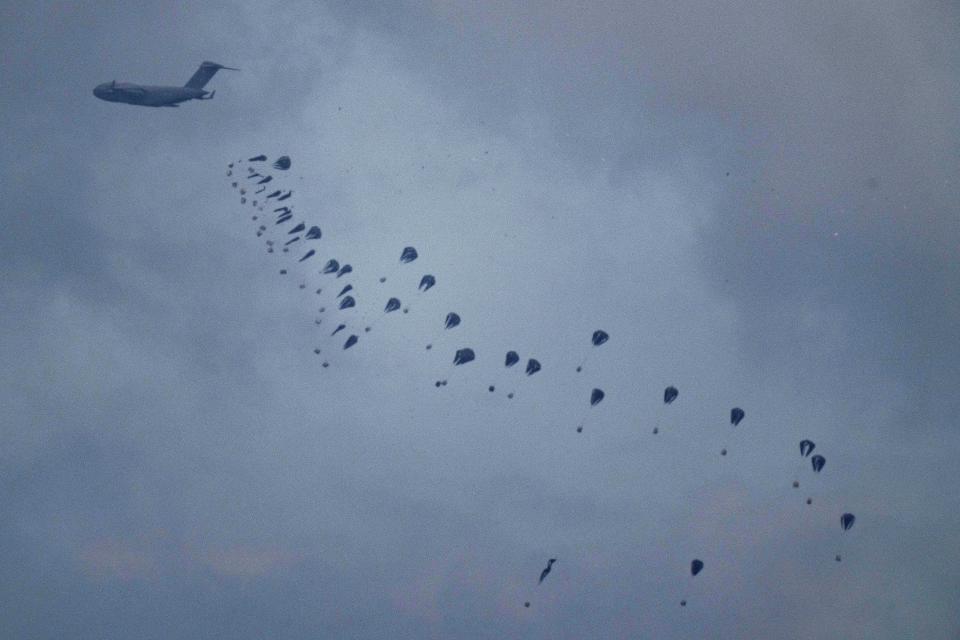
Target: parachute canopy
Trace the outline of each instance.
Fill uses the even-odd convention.
[[[402,252],[400,259],[401,263],[409,263],[417,259],[418,255],[417,250],[413,247],[405,247]]]
[[[800,450],[802,457],[808,457],[812,452],[815,448],[815,444],[813,441],[804,439],[799,443]]]
[[[541,370],[541,364],[535,359],[529,359],[526,368],[526,375],[530,376]]]
[[[609,335],[605,331],[601,330],[596,330],[592,336],[592,344],[595,346],[599,346],[603,344],[608,341]]]
[[[853,525],[856,519],[852,513],[844,513],[841,517],[841,526],[844,531],[849,530]]]
[[[358,336],[352,333],[347,339],[344,344],[343,348],[344,350],[348,349],[358,342]]]
[[[516,364],[519,360],[519,355],[514,351],[508,351],[505,358],[505,367],[511,367]]]
[[[291,166],[291,161],[289,157],[284,155],[278,158],[273,164],[273,168],[280,170],[288,170]]]
[[[354,297],[347,295],[340,301],[339,305],[339,309],[343,310],[349,308],[355,307],[356,303]]]
[[[344,275],[352,272],[352,266],[348,264],[343,264],[337,273],[336,277],[338,278]]]
[[[301,222],[296,226],[290,230],[288,231],[288,235],[291,235],[304,231],[306,228],[305,224]]]
[[[591,406],[595,406],[603,400],[606,394],[599,388],[594,388],[591,393],[590,404]]]
[[[267,156],[262,154],[257,156],[249,158],[247,162],[262,162],[267,160]]]
[[[347,284],[340,292],[336,297],[339,298],[353,289],[352,285],[351,284]]]
[[[454,365],[460,365],[471,362],[475,359],[475,354],[473,350],[469,348],[462,348],[464,349],[459,349],[456,353],[453,361]]]
[[[702,571],[704,565],[702,561],[698,559],[694,559],[691,563],[691,575],[695,576]]]
[[[418,288],[422,291],[426,291],[433,287],[436,283],[434,276],[428,274],[423,276],[419,284]]]
[[[401,300],[391,297],[387,302],[384,309],[384,313],[389,313],[396,310],[400,308],[401,304]]]
[[[811,459],[811,465],[814,471],[818,473],[821,471],[824,466],[826,461],[824,457],[818,454],[819,455],[814,455]]]
[[[311,249],[298,261],[302,262],[315,255],[315,250]]]
[[[460,316],[453,312],[447,314],[445,321],[445,329],[450,329],[455,327],[459,325],[461,321]]]
[[[732,425],[736,426],[745,418],[745,413],[740,407],[736,407],[731,409],[730,416],[730,421]]]
[[[346,324],[345,324],[340,323],[336,328],[331,334],[331,337],[335,335],[340,331],[346,328]]]
[[[669,404],[673,402],[678,396],[678,389],[672,386],[668,386],[664,391],[664,403]]]
[[[315,225],[310,227],[306,234],[306,239],[320,239],[322,235],[320,227]]]
[[[334,259],[330,259],[325,265],[322,271],[324,275],[325,274],[336,273],[340,268],[339,262]]]

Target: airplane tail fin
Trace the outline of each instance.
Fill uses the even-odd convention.
[[[218,70],[222,69],[233,70],[240,70],[221,65],[213,62],[204,61],[184,86],[187,88],[202,89]]]

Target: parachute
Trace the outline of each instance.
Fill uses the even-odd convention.
[[[505,358],[505,367],[511,367],[515,365],[519,360],[519,355],[514,351],[508,351]]]
[[[808,457],[812,452],[815,448],[815,443],[809,440],[804,439],[799,443],[800,450],[802,457]]]
[[[826,461],[824,457],[818,454],[819,455],[814,455],[811,459],[811,465],[814,471],[818,473],[821,471],[824,466]]]
[[[540,371],[541,367],[540,363],[535,359],[529,359],[526,368],[526,375],[531,376],[537,372]]]
[[[604,398],[605,394],[602,390],[598,388],[594,388],[591,393],[590,401],[590,405],[594,406],[601,402]]]
[[[704,564],[700,559],[694,559],[691,563],[691,575],[694,576],[698,575],[702,571]]]
[[[736,407],[731,410],[730,415],[730,421],[733,426],[737,426],[745,417],[745,413],[740,407]]]
[[[418,255],[417,250],[413,247],[405,247],[402,252],[400,259],[400,263],[408,263],[412,262],[417,259]]]
[[[311,249],[301,258],[300,258],[299,262],[302,262],[308,259],[314,255],[315,255],[315,250]]]
[[[673,402],[678,396],[678,389],[672,386],[668,386],[664,391],[664,403],[669,404]]]
[[[354,297],[347,295],[349,296],[344,297],[339,304],[339,309],[343,310],[345,309],[354,307],[356,303]]]
[[[248,162],[262,162],[267,160],[267,156],[265,155],[257,155],[259,156],[252,157],[248,159]]]
[[[273,164],[273,168],[280,170],[288,170],[291,166],[291,161],[289,157],[284,155],[278,158]]]
[[[352,285],[351,284],[347,284],[340,292],[336,297],[339,298],[353,289]]]
[[[340,266],[337,260],[331,258],[325,265],[322,271],[323,274],[335,273],[339,271]]]
[[[447,314],[445,321],[445,329],[450,329],[455,327],[459,325],[461,321],[460,316],[453,312]]]
[[[352,272],[352,266],[348,264],[343,264],[337,273],[336,278],[339,278],[344,275]]]
[[[272,176],[268,175],[268,176],[264,177],[256,183],[259,185],[265,184],[273,180]]]
[[[384,310],[385,313],[389,313],[394,311],[400,308],[401,304],[400,300],[396,298],[390,298],[386,304]]]
[[[453,363],[456,366],[468,363],[475,359],[475,354],[473,350],[469,348],[464,348],[458,350],[455,355]]]
[[[336,328],[331,334],[331,337],[335,335],[342,330],[346,328],[346,324],[340,323]]]
[[[312,240],[316,239],[320,239],[322,236],[321,230],[319,226],[311,226],[307,232],[305,238]]]
[[[358,336],[352,333],[345,342],[343,346],[343,350],[348,349],[358,342]]]
[[[435,285],[436,281],[434,276],[428,274],[423,276],[419,284],[419,290],[423,291],[427,291]]]
[[[594,331],[591,337],[591,342],[593,346],[599,346],[607,342],[609,338],[609,334],[602,330],[599,329]],[[581,372],[589,357],[588,355],[582,359],[576,368],[577,373]]]
[[[555,557],[550,559],[548,559],[548,563],[545,569],[541,572],[538,584],[542,583],[551,571],[552,566],[556,561]]]
[[[852,528],[856,520],[855,516],[851,513],[844,513],[841,517],[840,521],[841,525],[842,531],[846,531]],[[836,562],[841,562],[841,555],[839,552],[835,557]],[[841,547],[843,546],[841,541]]]
[[[296,226],[289,231],[288,230],[288,235],[291,235],[304,231],[306,228],[305,224],[301,222]]]

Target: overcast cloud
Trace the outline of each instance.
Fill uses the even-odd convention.
[[[957,491],[960,334],[960,112],[960,15],[950,2],[705,2],[399,2],[375,9],[355,3],[198,3],[187,9],[149,3],[6,3],[0,21],[3,162],[2,309],[0,329],[0,636],[14,638],[956,638],[960,632],[960,496]],[[411,314],[382,321],[355,349],[319,367],[314,303],[297,285],[303,269],[281,278],[224,173],[226,162],[260,153],[291,156],[297,211],[324,228],[324,253],[354,264],[359,301],[409,297]],[[202,59],[242,68],[213,78],[214,101],[152,110],[98,101],[90,91],[102,81],[183,84]],[[544,363],[532,378],[504,375],[501,357],[510,348]],[[815,478],[796,455],[799,439],[812,438],[829,462]],[[376,285],[408,243],[421,252],[416,268]],[[462,345],[476,348],[478,361],[451,372],[452,353]],[[453,309],[465,319],[455,333],[442,332],[442,317]],[[424,271],[439,279],[428,295],[411,295]],[[611,333],[609,345],[590,350],[589,335],[599,327]],[[542,586],[535,581],[548,556],[560,559]],[[726,423],[734,404],[748,415],[734,432]],[[677,384],[681,398],[664,409],[661,390]],[[857,513],[855,528],[841,536],[839,515]],[[707,566],[695,580],[688,573],[694,556]],[[593,386],[608,396],[588,412]]]

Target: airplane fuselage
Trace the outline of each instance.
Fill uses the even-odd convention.
[[[202,89],[186,87],[166,86],[151,86],[128,83],[103,83],[92,90],[96,97],[106,101],[126,103],[134,105],[158,107],[167,106],[175,106],[179,103],[195,99],[205,99],[211,92]]]

